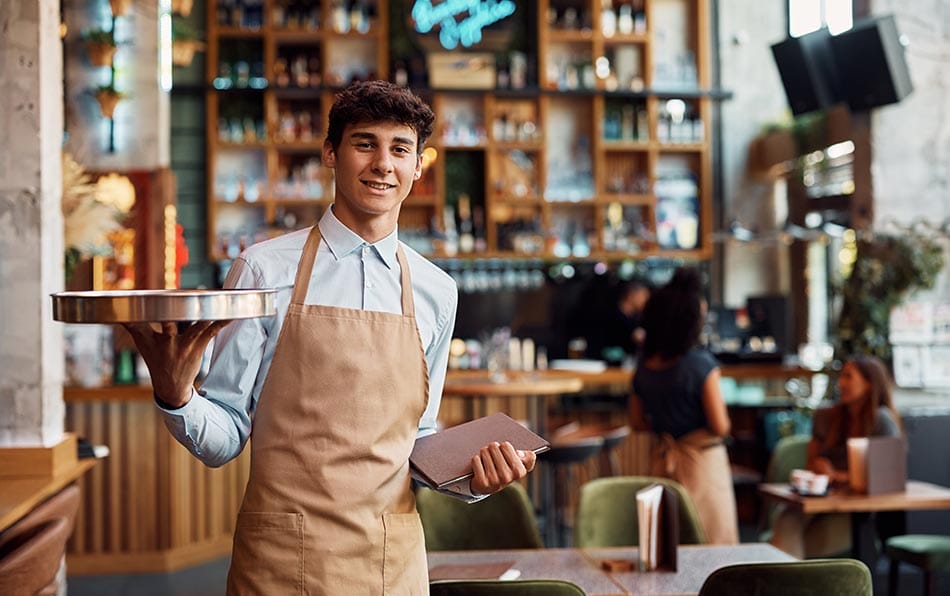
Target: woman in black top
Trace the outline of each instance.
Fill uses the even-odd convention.
[[[669,283],[651,295],[643,314],[643,324],[646,334],[633,384],[634,399],[630,399],[631,419],[636,429],[653,431],[659,438],[651,457],[651,473],[674,479],[683,485],[693,500],[705,530],[707,541],[713,544],[734,544],[739,542],[735,498],[728,457],[722,440],[729,435],[731,424],[719,385],[720,373],[717,360],[698,346],[705,310],[698,273],[694,269],[677,269]]]

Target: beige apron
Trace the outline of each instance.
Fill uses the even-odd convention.
[[[659,443],[654,449],[651,465],[651,474],[670,478],[682,484],[693,501],[710,544],[738,544],[738,527],[735,497],[727,451],[720,438],[703,428],[689,433],[676,440],[667,434],[661,435]]]
[[[304,304],[321,233],[314,225],[301,256],[291,300],[259,400],[252,431],[250,477],[237,523],[227,589],[231,595],[423,595],[429,593],[423,532],[410,487],[408,460],[428,397],[428,371],[415,318],[409,271],[401,245],[396,252],[401,271],[402,315]]]

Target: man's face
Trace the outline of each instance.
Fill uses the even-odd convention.
[[[335,149],[327,142],[323,149],[323,164],[335,170],[335,212],[337,216],[361,222],[376,220],[381,216],[391,216],[394,225],[399,212],[399,207],[410,191],[413,182],[421,176],[421,161],[417,148],[417,136],[414,130],[406,125],[388,122],[350,124],[344,129],[340,145]]]

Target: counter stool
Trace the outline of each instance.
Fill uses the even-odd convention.
[[[601,435],[571,439],[557,439],[551,443],[551,449],[539,455],[541,462],[550,468],[546,482],[543,501],[545,543],[550,547],[566,545],[565,534],[567,505],[569,501],[568,492],[574,484],[573,464],[581,463],[600,454],[603,449],[604,439]],[[553,495],[553,507],[550,501]]]
[[[617,476],[622,472],[616,449],[628,438],[632,431],[630,425],[612,426],[605,424],[584,424],[574,421],[557,428],[552,434],[552,441],[556,443],[574,441],[579,439],[600,436],[604,439],[600,457],[598,472],[599,476]]]
[[[907,563],[918,567],[923,571],[924,579],[924,596],[937,596],[934,573],[950,571],[950,536],[940,535],[910,534],[909,535],[895,536],[887,540],[885,551],[890,560],[888,584],[889,596],[896,596],[899,576],[899,566],[901,562]]]
[[[630,425],[623,425],[618,427],[605,430],[603,433],[604,442],[600,458],[600,476],[617,476],[621,474],[621,465],[616,450],[630,435],[632,431]]]

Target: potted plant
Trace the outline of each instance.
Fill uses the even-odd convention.
[[[123,16],[130,10],[132,4],[132,0],[109,0],[111,9],[114,16],[118,17]]]
[[[944,264],[941,244],[925,233],[909,230],[901,235],[877,234],[856,240],[856,259],[852,270],[841,289],[842,304],[837,324],[836,353],[842,359],[854,354],[870,354],[890,362],[889,319],[891,310],[902,302],[906,296],[920,289],[932,289]]]
[[[192,8],[193,8],[194,0],[172,0],[171,5],[171,11],[174,13],[179,14],[186,17],[190,15]]]
[[[83,33],[82,38],[87,50],[92,65],[98,67],[112,65],[113,58],[117,50],[117,45],[112,30],[96,29]]]
[[[103,116],[110,119],[113,118],[115,108],[118,103],[125,95],[117,90],[111,83],[110,85],[99,86],[95,93],[96,98],[99,103],[101,112]]]
[[[172,61],[175,66],[189,66],[193,60],[195,52],[204,51],[206,46],[199,38],[198,33],[190,23],[181,18],[174,18],[172,22]]]

